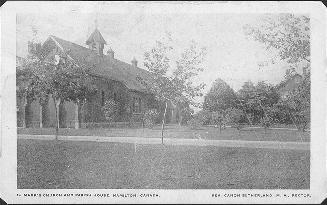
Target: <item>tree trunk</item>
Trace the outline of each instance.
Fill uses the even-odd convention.
[[[26,99],[23,103],[22,110],[23,108],[22,113],[22,124],[23,128],[26,128],[26,123],[27,125],[26,120],[26,108],[27,104]]]
[[[79,101],[77,101],[75,105],[75,129],[79,129]]]
[[[182,115],[180,115],[179,120],[179,125],[182,126],[182,122],[183,118]]]
[[[43,128],[43,107],[41,103],[40,104],[40,108],[39,109],[40,113],[39,116],[40,114],[39,119],[40,120],[39,127],[42,128]]]
[[[58,140],[58,133],[60,125],[59,122],[60,122],[59,117],[60,101],[60,99],[56,100],[57,99],[53,98],[55,105],[56,122],[56,130],[55,139]]]
[[[161,132],[162,138],[162,145],[163,143],[163,136],[164,132],[165,120],[167,109],[167,100],[165,103],[165,108],[162,122],[162,134]]]

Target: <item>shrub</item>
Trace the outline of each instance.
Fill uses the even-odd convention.
[[[202,126],[202,122],[198,119],[197,118],[193,118],[188,121],[187,122],[188,126],[192,129],[198,129]]]
[[[202,110],[200,111],[194,115],[193,114],[193,118],[197,119],[201,125],[206,125],[210,124],[212,117],[212,116],[211,112],[204,110]]]
[[[237,128],[241,127],[240,126],[240,123],[242,118],[244,114],[242,110],[234,108],[231,108],[226,111],[226,118],[225,118],[227,123],[229,123],[233,126]]]
[[[149,127],[152,128],[156,123],[158,121],[159,115],[158,111],[155,109],[149,109],[151,110],[147,110],[144,114],[144,123],[145,127]]]
[[[220,129],[220,131],[224,128],[225,118],[224,120],[224,115],[222,113],[218,112],[212,112],[212,116],[211,121],[212,119],[212,124],[216,125],[216,126],[218,125]]]
[[[180,125],[184,124],[188,124],[187,123],[192,117],[192,115],[194,111],[192,109],[188,107],[184,107],[183,109],[182,107],[180,114],[179,123]]]
[[[110,122],[114,121],[115,117],[117,116],[118,110],[118,106],[115,102],[114,100],[110,99],[106,101],[105,100],[104,106],[101,107],[102,112],[103,112],[105,117],[108,122]]]
[[[266,129],[270,127],[271,125],[270,121],[267,117],[263,117],[261,120],[261,125]]]

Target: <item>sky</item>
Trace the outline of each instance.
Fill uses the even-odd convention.
[[[246,36],[243,31],[243,26],[247,24],[256,25],[263,15],[257,14],[238,14],[196,13],[191,14],[174,12],[153,14],[136,11],[135,12],[117,13],[93,13],[71,12],[57,14],[55,13],[46,13],[18,14],[16,19],[17,23],[17,31],[16,35],[17,41],[17,55],[23,57],[27,55],[27,41],[33,38],[32,28],[38,29],[37,40],[43,42],[51,35],[85,46],[85,41],[93,31],[96,24],[107,43],[105,47],[104,54],[110,46],[115,52],[115,57],[129,63],[133,57],[137,58],[139,67],[144,68],[143,63],[143,53],[153,46],[156,40],[164,39],[170,32],[172,39],[172,44],[175,50],[172,60],[177,59],[181,51],[189,46],[193,39],[200,47],[206,47],[206,57],[203,63],[204,71],[197,76],[194,80],[195,84],[203,82],[207,85],[204,90],[204,94],[209,90],[215,79],[220,78],[227,82],[234,90],[240,89],[243,83],[250,80],[253,82],[264,81],[268,83],[277,84],[283,79],[285,72],[286,64],[277,59],[273,65],[268,65],[262,68],[258,66],[259,63],[275,56],[275,52],[265,50],[262,44],[254,41]],[[204,101],[202,97],[198,102]]]

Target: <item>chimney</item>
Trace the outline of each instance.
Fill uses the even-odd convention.
[[[110,47],[107,52],[107,54],[110,58],[112,61],[114,58],[114,51],[110,48],[112,47]]]
[[[133,66],[133,67],[137,67],[137,62],[138,62],[135,58],[134,56],[131,62]]]

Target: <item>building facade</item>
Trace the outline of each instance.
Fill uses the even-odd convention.
[[[90,125],[100,125],[107,123],[101,109],[107,99],[112,99],[118,104],[118,114],[114,121],[123,124],[133,123],[140,124],[142,121],[143,114],[147,109],[155,108],[159,110],[163,110],[163,106],[155,100],[154,95],[150,93],[146,87],[142,84],[140,79],[146,80],[151,84],[151,73],[137,66],[137,61],[134,57],[130,64],[115,58],[113,49],[109,48],[106,54],[103,53],[104,48],[107,43],[104,39],[99,30],[95,30],[86,41],[86,47],[64,40],[55,36],[51,36],[42,44],[42,50],[48,61],[56,61],[57,54],[64,55],[77,64],[92,65],[90,68],[90,75],[92,75],[97,89],[95,96],[91,100],[79,105],[69,101],[63,102],[59,105],[59,115],[60,127],[73,127],[75,128],[86,127]],[[56,122],[55,103],[50,95],[48,101],[42,105],[36,100],[30,100],[23,97],[17,97],[17,127],[56,127]],[[169,103],[166,119],[166,123],[173,123],[177,121],[176,116],[178,116],[178,109],[171,103]],[[17,58],[17,69],[21,69],[20,66],[21,58]]]

